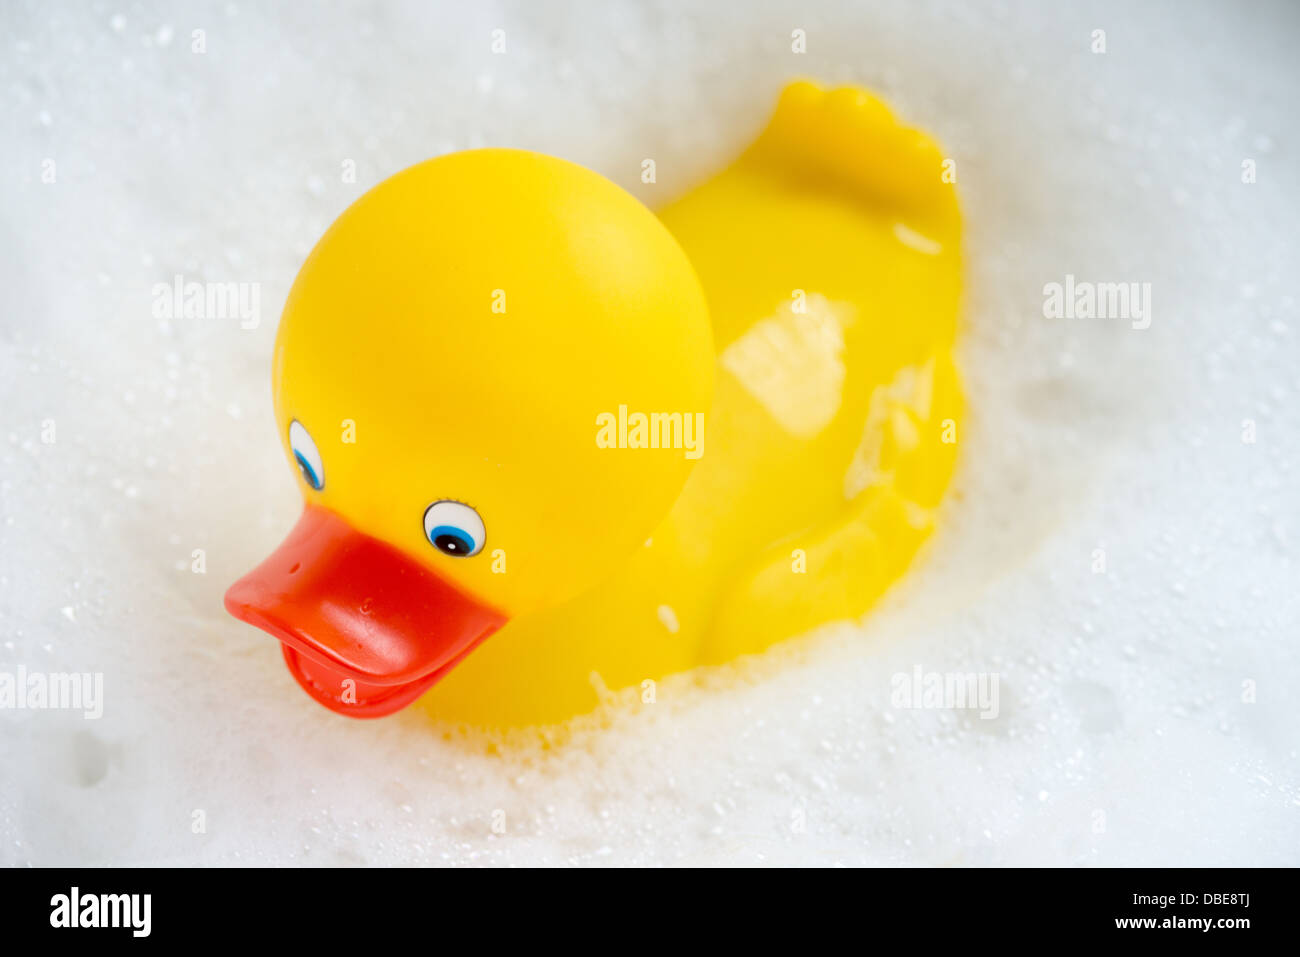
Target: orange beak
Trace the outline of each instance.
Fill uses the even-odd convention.
[[[289,670],[308,694],[331,710],[353,717],[380,717],[400,710],[430,688],[470,651],[507,621],[506,616],[470,597],[391,545],[354,530],[341,516],[319,506],[307,505],[290,535],[265,561],[229,588],[224,605],[233,616],[265,630],[281,641]]]

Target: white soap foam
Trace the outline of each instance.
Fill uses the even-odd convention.
[[[0,712],[0,864],[197,863],[529,863],[1298,864],[1298,482],[1295,184],[1296,6],[1096,3],[1087,10],[902,0],[872,4],[590,5],[561,14],[526,2],[431,10],[424,3],[355,5],[339,20],[313,8],[262,10],[257,5],[7,4],[0,16],[0,181],[0,668],[104,673],[104,718],[49,711]],[[957,488],[917,569],[861,627],[832,627],[741,674],[664,682],[658,700],[552,751],[485,755],[434,735],[413,715],[364,724],[327,715],[295,687],[270,639],[224,614],[221,593],[292,525],[298,497],[276,440],[267,386],[275,320],[302,257],[329,222],[370,184],[436,152],[490,144],[532,147],[587,163],[656,204],[722,164],[757,131],[784,80],[799,73],[878,88],[909,121],[935,132],[955,161],[967,222],[968,289],[962,364],[971,403]],[[1064,279],[1151,282],[1152,323],[1043,317],[1043,286]],[[998,674],[1001,714],[894,708],[891,679],[915,670]],[[175,278],[259,283],[261,320],[155,318],[152,287]],[[638,182],[643,158],[657,160],[658,184]],[[806,30],[807,54],[790,52],[792,30]],[[505,30],[506,53],[490,52],[494,29]],[[1091,53],[1093,30],[1105,30],[1106,53]],[[1242,183],[1242,161],[1255,161],[1257,182]]]

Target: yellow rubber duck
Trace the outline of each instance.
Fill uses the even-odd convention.
[[[623,190],[588,170],[538,153],[492,149],[450,154],[407,169],[366,193],[329,228],[301,269],[284,309],[273,358],[275,410],[286,452],[299,471],[306,509],[284,545],[226,593],[227,609],[281,639],[291,672],[316,701],[360,718],[392,713],[416,700],[431,717],[495,730],[552,724],[594,709],[607,693],[753,652],[827,622],[859,618],[906,567],[927,535],[953,468],[961,401],[952,355],[960,285],[959,222],[951,165],[925,135],[900,125],[880,101],[855,87],[825,91],[804,80],[787,87],[766,130],[728,169],[655,215]]]

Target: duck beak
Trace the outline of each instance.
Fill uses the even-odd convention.
[[[379,717],[398,711],[429,689],[471,650],[505,623],[507,617],[470,597],[394,547],[355,530],[341,516],[319,506],[307,505],[290,535],[263,563],[231,586],[224,598],[230,614],[279,638],[289,670],[308,694],[329,709],[353,717]]]

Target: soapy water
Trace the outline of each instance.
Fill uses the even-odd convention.
[[[0,671],[103,674],[103,714],[32,708],[0,710],[0,863],[529,863],[1296,864],[1300,823],[1296,562],[1298,449],[1294,106],[1298,75],[1289,46],[1300,21],[1293,4],[1177,4],[1047,11],[1034,4],[898,3],[873,5],[613,6],[562,12],[524,4],[432,12],[417,4],[356,6],[343,19],[218,3],[179,11],[148,5],[8,6],[3,14],[0,276]],[[629,702],[571,728],[547,747],[485,746],[411,716],[356,723],[327,714],[296,688],[273,641],[223,614],[221,591],[284,536],[299,504],[276,441],[267,382],[276,317],[302,257],[341,209],[381,178],[434,153],[489,144],[537,148],[590,165],[656,206],[719,168],[754,136],[784,82],[797,74],[870,87],[953,156],[964,212],[967,285],[960,359],[968,401],[959,472],[934,536],[909,574],[862,624],[835,625],[754,660],[661,683],[653,705]],[[1046,286],[1149,282],[1141,316],[1054,315]],[[196,316],[166,306],[179,282],[253,284]],[[925,697],[929,676],[972,676],[997,703]],[[656,184],[639,182],[643,158],[656,158]],[[792,31],[804,30],[808,52],[791,53]]]

